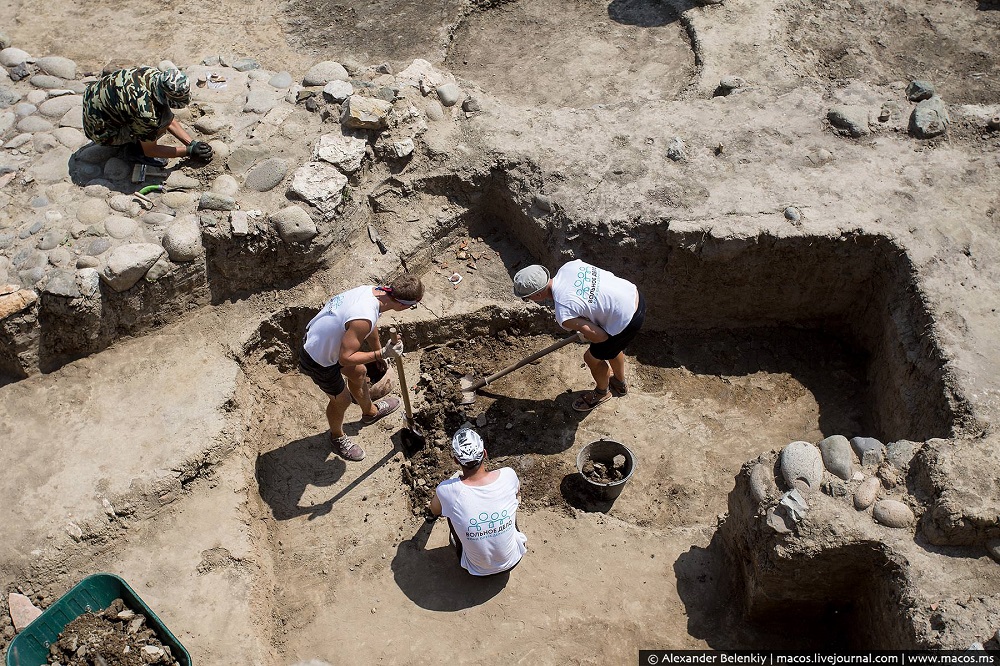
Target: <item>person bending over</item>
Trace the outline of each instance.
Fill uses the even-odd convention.
[[[381,313],[388,311],[402,311],[416,306],[423,296],[424,288],[419,279],[405,274],[387,286],[360,286],[332,297],[308,324],[300,353],[299,367],[329,398],[326,414],[330,429],[331,444],[336,452],[347,460],[360,461],[365,457],[365,451],[344,434],[343,427],[344,417],[353,397],[362,410],[362,424],[371,424],[396,410],[401,402],[398,397],[388,396],[374,402],[370,400],[366,364],[399,358],[403,352],[402,341],[381,346],[376,324]],[[365,340],[372,351],[361,351]]]
[[[623,396],[629,391],[626,376],[624,350],[641,329],[645,315],[645,302],[636,285],[607,271],[579,260],[565,263],[552,278],[548,270],[540,265],[531,265],[517,272],[514,278],[514,294],[520,298],[537,302],[554,300],[556,321],[564,329],[578,332],[582,339],[591,344],[583,357],[596,383],[595,389],[585,393],[572,404],[576,411],[590,411],[610,398],[611,392]]]
[[[189,77],[177,70],[162,71],[149,67],[134,67],[113,72],[88,85],[83,96],[83,122],[85,135],[96,144],[123,147],[122,157],[128,161],[157,166],[166,166],[166,158],[191,156],[204,160],[211,159],[213,150],[207,143],[193,140],[176,119],[172,111],[186,106],[191,102]],[[161,145],[156,142],[167,132],[176,137],[184,146]]]

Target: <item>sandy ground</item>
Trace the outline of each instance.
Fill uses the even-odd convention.
[[[638,648],[819,647],[832,639],[821,625],[790,635],[747,624],[739,615],[715,529],[742,463],[792,440],[863,434],[870,425],[853,351],[809,334],[650,331],[632,357],[633,393],[580,419],[568,405],[590,382],[572,345],[496,385],[471,413],[487,415],[489,441],[527,483],[522,520],[530,551],[512,575],[484,584],[463,574],[448,549],[446,527],[415,516],[395,416],[359,432],[369,456],[360,464],[342,462],[325,445],[324,398],[309,381],[281,363],[288,340],[257,338],[259,325],[290,307],[315,308],[359,274],[384,275],[391,260],[354,247],[353,256],[286,292],[264,292],[197,311],[167,327],[51,373],[2,388],[3,464],[18,470],[0,479],[0,496],[10,501],[13,519],[0,524],[5,589],[29,580],[56,597],[87,573],[110,570],[128,579],[202,664],[289,664],[315,658],[335,663],[633,663]],[[995,341],[1000,134],[982,130],[984,119],[1000,111],[1000,11],[988,3],[819,3],[736,0],[704,8],[677,2],[558,0],[462,3],[379,2],[89,2],[77,7],[2,0],[0,26],[35,55],[59,54],[95,71],[111,60],[188,64],[217,53],[255,56],[269,69],[300,74],[324,58],[401,65],[420,56],[449,69],[486,93],[487,116],[463,150],[530,155],[549,179],[542,189],[584,227],[611,218],[610,235],[641,216],[723,237],[750,237],[789,225],[780,212],[790,204],[803,210],[807,230],[824,235],[861,227],[900,239],[922,271],[922,284],[940,308],[939,331],[977,415],[990,424],[1000,409]],[[850,100],[878,107],[916,77],[934,80],[956,115],[950,138],[919,144],[906,136],[904,115],[862,140],[835,136],[822,120],[829,105]],[[428,307],[398,318],[403,327],[517,302],[496,290],[514,261],[532,258],[500,231],[489,243],[505,255],[452,291],[442,269],[427,265]],[[608,513],[580,511],[563,487],[581,445],[608,436],[634,446],[640,469]],[[971,588],[997,595],[996,565],[983,554],[956,558],[922,550],[926,602]],[[505,360],[547,343],[557,330],[538,325],[537,335],[502,349]],[[730,97],[711,97],[721,76],[744,76],[750,89]],[[665,158],[666,144],[682,134],[691,154],[683,167]],[[422,352],[406,356],[412,385],[420,378]],[[457,128],[430,138],[454,153]],[[546,427],[544,454],[531,449],[540,422]],[[836,159],[818,169],[810,161],[822,148]],[[419,232],[399,245],[420,246]]]

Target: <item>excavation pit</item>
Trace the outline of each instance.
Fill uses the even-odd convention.
[[[460,375],[485,376],[558,340],[558,336],[533,334],[528,326],[430,348],[421,354],[416,419],[427,436],[428,448],[414,455],[403,468],[414,512],[422,511],[438,483],[456,471],[448,449],[451,435],[465,422],[473,424],[484,438],[493,465],[510,465],[522,479],[522,510],[553,509],[572,515],[575,509],[600,509],[603,504],[577,477],[576,454],[580,447],[605,435],[625,434],[626,444],[649,464],[629,483],[635,487],[615,505],[615,515],[640,525],[662,527],[695,524],[726,511],[726,491],[743,461],[797,439],[818,440],[829,434],[870,432],[870,407],[865,403],[863,354],[833,337],[806,331],[643,332],[626,352],[631,387],[628,396],[615,398],[587,414],[572,410],[572,401],[593,384],[582,358],[585,345],[570,345],[502,378],[481,391],[473,405],[460,405]]]
[[[541,244],[534,227],[494,197],[496,215],[478,219],[475,231],[442,223],[439,237],[413,250],[409,266],[429,285],[425,305],[397,322],[407,344],[406,362],[417,424],[428,445],[409,456],[401,439],[402,418],[384,420],[376,429],[359,427],[356,408],[349,410],[345,430],[364,444],[370,456],[357,467],[330,454],[324,418],[325,397],[295,369],[301,335],[315,308],[295,308],[275,313],[246,352],[264,407],[256,474],[276,553],[276,569],[302,584],[284,587],[274,603],[295,613],[323,602],[301,585],[332,585],[339,595],[375,593],[367,583],[316,578],[314,563],[382,554],[388,539],[398,548],[390,566],[397,589],[423,608],[457,610],[477,595],[468,591],[445,598],[426,576],[448,587],[457,571],[454,560],[430,547],[438,531],[431,525],[414,529],[409,522],[425,514],[436,485],[458,470],[450,454],[450,437],[464,422],[472,423],[484,437],[492,466],[513,467],[522,482],[520,514],[533,556],[574,547],[590,558],[600,557],[600,545],[575,542],[554,526],[578,525],[583,512],[605,512],[616,522],[604,525],[605,537],[621,540],[633,530],[674,545],[675,571],[691,635],[716,636],[714,647],[789,646],[810,649],[828,644],[829,632],[819,630],[779,639],[770,622],[774,613],[759,606],[751,622],[724,600],[740,596],[721,548],[691,535],[712,533],[730,509],[728,496],[745,461],[774,452],[795,439],[816,442],[832,434],[875,436],[886,442],[947,436],[968,423],[962,403],[947,381],[928,310],[905,253],[884,238],[765,238],[735,242],[650,228],[663,250],[630,260],[610,254],[607,264],[639,285],[651,305],[645,329],[626,351],[630,391],[586,414],[573,411],[571,402],[593,384],[579,344],[565,347],[482,388],[471,405],[461,405],[463,374],[484,377],[563,338],[548,308],[522,304],[510,294],[510,274],[528,263],[556,264],[527,250]],[[606,437],[622,440],[644,464],[615,502],[595,497],[577,472],[575,454],[584,444]],[[872,619],[886,602],[877,586],[871,598],[855,598],[847,588],[800,598],[786,590],[786,604],[849,627]],[[695,558],[683,554],[693,540],[707,548]],[[585,257],[595,254],[584,237],[575,251]],[[322,525],[345,524],[334,536]],[[888,614],[883,619],[899,625],[901,616]],[[646,567],[638,558],[628,566]]]

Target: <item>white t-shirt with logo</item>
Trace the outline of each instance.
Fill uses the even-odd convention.
[[[367,320],[373,330],[380,313],[380,304],[373,292],[374,286],[360,286],[335,296],[329,300],[307,326],[304,348],[311,358],[324,367],[329,367],[339,362],[342,342],[348,322],[354,320]]]
[[[527,537],[516,529],[515,522],[520,482],[513,469],[506,467],[500,469],[498,478],[489,484],[481,486],[472,486],[462,483],[457,474],[441,483],[437,488],[437,494],[442,507],[442,515],[449,519],[461,542],[462,548],[461,566],[473,575],[484,576],[506,571],[516,565],[526,551]]]
[[[563,265],[553,277],[552,290],[555,303],[555,317],[561,327],[569,319],[582,317],[598,325],[611,336],[621,333],[630,322],[636,311],[637,288],[634,284],[608,271],[575,259]]]

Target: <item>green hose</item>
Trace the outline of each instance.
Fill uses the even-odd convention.
[[[163,192],[163,185],[150,185],[142,188],[139,191],[140,194],[145,195],[151,192]]]

